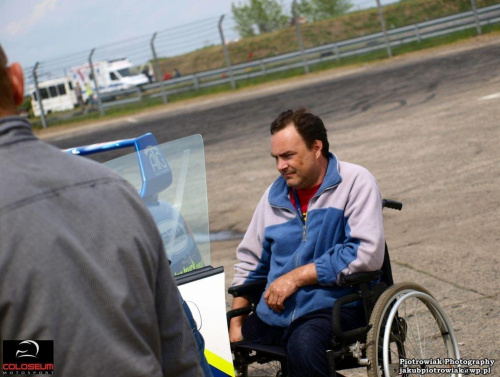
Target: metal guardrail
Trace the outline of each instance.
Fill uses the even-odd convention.
[[[135,102],[138,102],[142,100],[142,94],[141,89],[137,87],[133,87],[128,89],[108,92],[104,93],[101,93],[102,108],[107,108],[119,105],[122,105]],[[120,97],[125,97],[125,98],[114,100],[113,99]],[[111,99],[111,101],[106,101],[107,99]]]
[[[390,46],[398,46],[409,43],[447,34],[466,29],[477,27],[474,13],[472,10],[458,14],[395,29],[388,30],[387,33]],[[304,50],[308,65],[344,58],[386,48],[386,44],[383,31],[369,35],[310,48]],[[142,86],[143,95],[138,97],[137,101],[144,97],[152,98],[162,96],[159,90],[162,85],[167,96],[172,94],[184,92],[231,82],[231,78],[227,67],[221,68],[171,79],[166,81],[153,83]],[[289,53],[231,66],[231,73],[234,80],[242,80],[287,70],[304,67],[300,50]],[[500,4],[477,10],[479,23],[482,26],[500,22]],[[110,103],[106,103],[106,107],[126,103],[124,99]]]

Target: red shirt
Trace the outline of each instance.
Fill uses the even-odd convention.
[[[307,189],[292,189],[290,192],[290,199],[295,208],[297,208],[295,201],[295,196],[293,192],[296,191],[298,196],[304,220],[305,221],[306,221],[306,217],[308,206],[308,204],[311,198],[315,195],[321,184],[318,185]]]

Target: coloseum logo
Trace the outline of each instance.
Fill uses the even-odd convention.
[[[3,348],[3,352],[2,375],[24,375],[47,374],[54,374],[54,342],[51,340],[4,340],[2,344]]]
[[[37,342],[30,340],[26,340],[19,343],[19,348],[20,348],[16,353],[16,357],[19,358],[27,357],[36,358],[39,352],[39,346]]]

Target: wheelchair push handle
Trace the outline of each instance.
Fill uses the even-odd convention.
[[[403,207],[403,203],[394,200],[388,199],[383,199],[382,202],[382,207],[385,208],[389,208],[401,211]]]

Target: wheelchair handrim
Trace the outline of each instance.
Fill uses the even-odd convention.
[[[409,298],[414,297],[422,299],[423,303],[426,304],[426,301],[430,303],[432,307],[427,307],[431,310],[433,315],[439,317],[440,322],[445,325],[447,333],[449,334],[449,339],[453,347],[454,355],[450,355],[456,360],[460,359],[458,346],[451,323],[448,317],[436,300],[431,296],[425,293],[411,290],[410,291],[397,299],[396,303],[394,303],[386,322],[388,324],[392,323],[396,315],[398,309],[405,300]],[[386,326],[384,333],[383,346],[383,366],[385,375],[390,377],[389,360],[389,343],[391,331],[391,326]],[[387,307],[393,304],[388,302]],[[457,377],[461,377],[460,373]],[[452,376],[456,376],[454,373]]]

